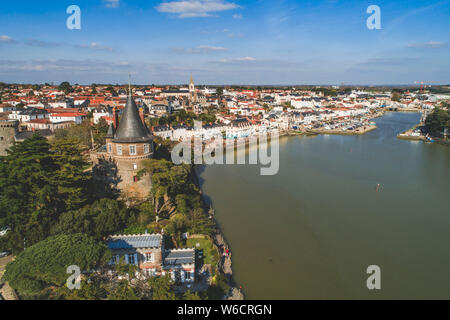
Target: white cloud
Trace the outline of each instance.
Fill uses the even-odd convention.
[[[0,43],[15,43],[16,41],[12,38],[10,36],[4,35],[0,35]]]
[[[25,61],[13,60],[0,60],[0,73],[5,72],[28,71],[60,72],[82,72],[91,75],[94,73],[103,72],[101,73],[125,74],[129,64],[121,62],[107,62],[100,60],[68,60],[64,59],[50,60],[41,60],[38,59],[34,60]]]
[[[47,41],[35,39],[30,39],[26,41],[25,40],[25,44],[30,46],[43,47],[53,47],[60,46],[64,43],[56,42]]]
[[[180,1],[176,1],[164,2],[158,5],[156,8],[159,12],[169,13],[178,15],[179,18],[204,17],[208,17],[213,15],[211,13],[224,11],[239,8],[237,4],[223,0],[182,0]]]
[[[225,63],[243,62],[252,62],[257,60],[256,58],[247,56],[248,57],[243,57],[227,59],[223,59],[219,60],[220,62]]]
[[[445,42],[431,41],[423,43],[421,43],[409,44],[408,47],[413,48],[441,48],[445,46],[446,44]]]
[[[111,48],[106,46],[104,46],[96,42],[93,42],[87,45],[76,45],[76,47],[82,48],[86,48],[95,50],[110,51],[115,51]]]
[[[244,17],[240,14],[233,14],[232,17],[234,19],[241,19]]]
[[[200,49],[206,51],[226,51],[227,49],[223,47],[212,46],[206,45],[201,45],[197,47]]]
[[[117,8],[119,6],[120,2],[120,0],[104,0],[105,4],[106,7],[111,8]]]
[[[199,46],[192,48],[171,48],[176,52],[181,53],[185,53],[194,54],[198,53],[215,52],[226,51],[229,49],[222,47],[207,45],[199,45]]]

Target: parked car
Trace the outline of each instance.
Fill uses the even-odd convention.
[[[8,256],[10,253],[7,251],[3,252],[0,252],[0,258]]]

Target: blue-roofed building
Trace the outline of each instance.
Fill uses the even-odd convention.
[[[145,234],[143,235],[136,235],[114,236],[110,237],[108,241],[108,248],[113,249],[118,249],[141,248],[160,248],[162,245],[162,235],[158,234]]]
[[[138,235],[116,235],[110,236],[107,240],[107,246],[112,252],[112,258],[109,264],[117,264],[121,259],[127,264],[132,264],[138,266],[142,273],[146,276],[156,276],[169,274],[174,281],[181,282],[194,282],[195,278],[195,249],[173,249],[165,250],[162,234],[140,234]]]
[[[194,248],[190,249],[178,249],[166,250],[164,253],[163,274],[169,273],[171,277],[174,281],[187,282],[194,282],[195,278],[195,249]]]
[[[107,246],[112,252],[113,257],[109,264],[116,264],[122,259],[127,264],[133,264],[139,267],[145,275],[151,276],[159,274],[162,272],[162,262],[163,258],[162,253],[164,249],[162,234],[141,234],[139,235],[114,235],[109,237],[107,241]]]

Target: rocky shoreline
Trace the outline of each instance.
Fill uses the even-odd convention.
[[[205,212],[213,219],[215,227],[216,227],[214,236],[213,238],[213,242],[219,254],[220,258],[218,265],[219,272],[223,273],[227,280],[228,285],[230,286],[230,290],[228,294],[225,298],[227,300],[244,300],[244,295],[242,291],[239,287],[235,282],[232,275],[232,265],[231,252],[218,223],[214,217],[214,210],[212,207],[212,205],[208,206],[208,202],[205,198],[201,187],[199,174],[196,169],[198,165],[193,165],[193,175],[194,183],[200,188],[200,192],[204,206]]]

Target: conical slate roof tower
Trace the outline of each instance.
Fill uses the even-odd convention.
[[[106,134],[105,138],[108,138],[113,139],[114,137],[114,128],[112,123],[111,123],[108,128],[107,134]]]
[[[144,142],[152,140],[152,137],[144,123],[141,120],[137,106],[130,93],[124,111],[116,132],[113,142],[124,143],[133,143]]]

